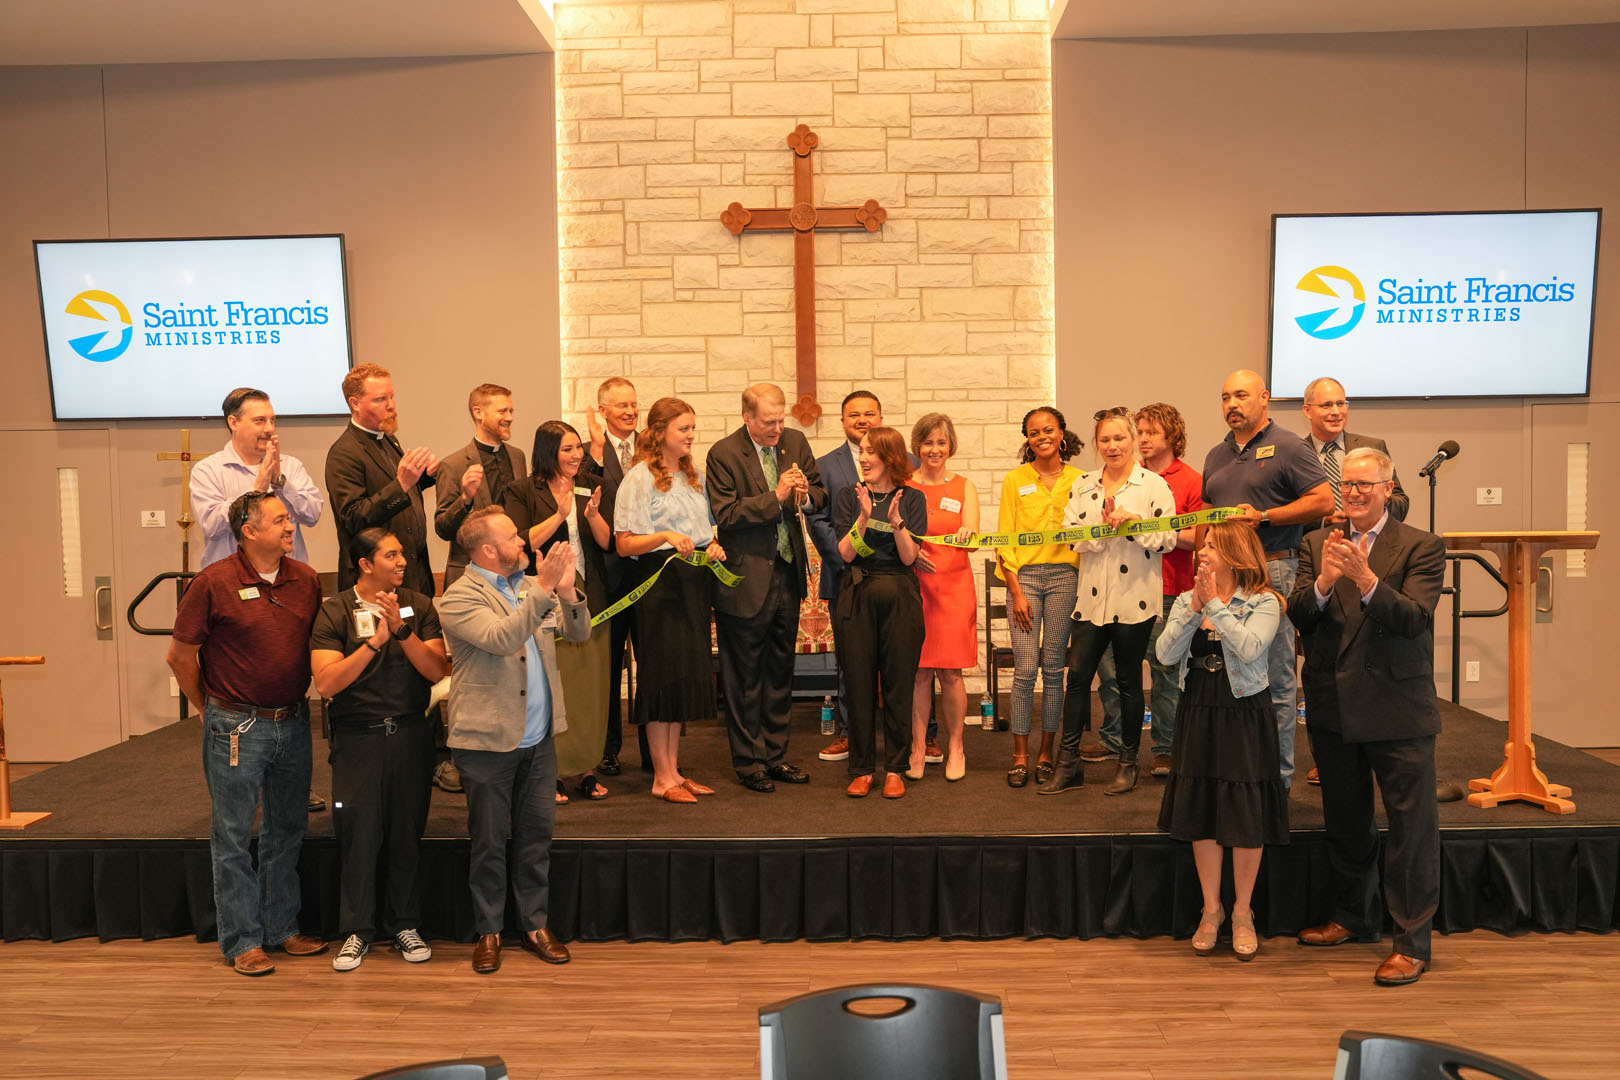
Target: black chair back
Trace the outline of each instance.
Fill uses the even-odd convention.
[[[396,1067],[364,1076],[358,1080],[506,1080],[508,1073],[503,1060],[497,1056],[486,1056],[429,1062]]]
[[[1344,1033],[1340,1042],[1334,1080],[1459,1080],[1461,1068],[1501,1080],[1546,1080],[1541,1075],[1504,1060],[1435,1041],[1395,1035],[1351,1030]]]
[[[759,1011],[762,1080],[811,1080],[815,1078],[926,1077],[930,1080],[1004,1080],[1006,1072],[1000,999],[931,985],[874,984],[838,988],[798,996],[763,1008]]]

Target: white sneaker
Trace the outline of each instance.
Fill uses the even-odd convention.
[[[393,942],[394,948],[401,953],[405,960],[412,963],[419,963],[429,960],[431,956],[430,948],[414,929],[405,929],[394,935]]]
[[[358,968],[369,949],[369,943],[361,939],[359,935],[350,934],[331,963],[335,972],[349,972]]]

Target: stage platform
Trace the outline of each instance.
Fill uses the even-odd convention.
[[[1088,765],[1086,786],[1053,799],[1005,786],[1010,736],[969,728],[967,779],[948,784],[937,765],[900,800],[846,798],[846,764],[821,762],[813,707],[799,707],[790,759],[811,773],[812,782],[761,795],[735,784],[719,724],[691,724],[682,746],[682,772],[719,790],[694,806],[651,799],[632,748],[625,775],[609,780],[610,799],[559,806],[552,860],[551,926],[566,940],[783,940],[1191,935],[1200,904],[1190,849],[1157,833],[1160,781],[1145,776],[1133,794],[1105,799],[1101,790],[1113,765]],[[209,817],[197,722],[191,719],[16,782],[12,801],[17,810],[51,810],[53,818],[25,832],[0,834],[0,938],[19,939],[214,937],[208,834]],[[1553,779],[1572,787],[1579,812],[1561,818],[1522,803],[1483,811],[1458,802],[1440,807],[1443,869],[1440,931],[1607,931],[1620,925],[1620,768],[1545,738],[1537,742],[1539,762]],[[1267,849],[1254,907],[1263,934],[1290,933],[1328,917],[1329,881],[1318,790],[1302,782],[1311,760],[1301,729],[1289,846]],[[464,799],[435,790],[423,857],[423,933],[430,938],[471,940]],[[1440,773],[1459,782],[1489,773],[1499,764],[1506,725],[1442,701],[1445,727],[1438,749]],[[301,862],[304,930],[332,937],[337,930],[337,856],[329,811],[312,815]],[[314,787],[329,792],[326,743],[317,736]]]

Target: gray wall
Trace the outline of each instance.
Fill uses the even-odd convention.
[[[343,232],[347,238],[354,358],[384,364],[395,376],[406,444],[426,443],[442,454],[467,442],[466,390],[488,378],[513,388],[518,408],[517,440],[526,448],[535,425],[559,409],[553,67],[550,54],[486,59],[438,59],[0,69],[0,386],[0,429],[53,428],[51,412],[30,240],[38,238],[178,236]],[[122,606],[155,572],[178,568],[179,468],[153,456],[178,445],[178,423],[127,422],[113,425],[117,598],[126,734],[138,734],[173,719],[162,639],[136,637],[123,628]],[[291,421],[282,426],[282,446],[321,476],[326,448],[341,428],[337,421]],[[328,516],[308,539],[316,568],[335,569],[335,539]],[[227,438],[222,424],[193,424],[193,447],[212,453]],[[139,509],[166,510],[170,527],[162,531],[137,528]],[[166,621],[173,607],[153,600],[146,621]],[[13,637],[22,613],[6,612],[6,638]],[[334,411],[343,410],[339,388],[333,386]],[[435,563],[442,567],[444,546],[435,542]]]
[[[1528,30],[1053,43],[1058,382],[1060,403],[1072,418],[1088,417],[1097,407],[1166,400],[1179,406],[1189,420],[1189,456],[1196,464],[1225,431],[1218,408],[1219,385],[1230,369],[1265,367],[1270,215],[1275,212],[1516,209],[1530,207],[1604,207],[1611,234],[1620,205],[1620,25]],[[1353,403],[1350,429],[1387,438],[1413,497],[1411,521],[1426,525],[1430,501],[1415,474],[1440,440],[1455,438],[1464,452],[1440,474],[1439,530],[1528,528],[1529,401]],[[1620,393],[1620,271],[1612,238],[1604,246],[1599,269],[1592,401],[1614,401]],[[1483,682],[1462,687],[1465,705],[1506,716],[1505,619],[1464,623],[1464,657],[1483,660]],[[1492,606],[1499,592],[1476,570],[1465,581],[1472,607]],[[1278,402],[1273,415],[1302,434],[1306,427],[1297,402]],[[1502,506],[1476,507],[1475,488],[1504,487]],[[1449,681],[1449,635],[1441,634],[1438,676]],[[1335,373],[1355,399],[1354,371]],[[1274,387],[1297,399],[1303,387]]]

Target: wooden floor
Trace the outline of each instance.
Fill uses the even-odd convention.
[[[514,949],[499,974],[483,978],[470,972],[470,946],[438,944],[431,962],[408,967],[397,955],[376,951],[351,975],[332,973],[328,957],[278,958],[279,971],[262,980],[238,977],[223,964],[214,945],[184,941],[0,945],[0,1075],[7,1077],[122,1077],[352,1078],[389,1065],[473,1053],[498,1053],[516,1078],[758,1077],[756,1008],[799,992],[867,980],[894,979],[970,988],[1002,997],[1011,1077],[1020,1080],[1092,1077],[1156,1080],[1332,1076],[1337,1036],[1347,1028],[1393,1031],[1451,1041],[1520,1062],[1554,1080],[1613,1077],[1620,1057],[1620,1025],[1614,1024],[1614,988],[1620,984],[1620,936],[1534,935],[1512,938],[1478,932],[1436,939],[1437,967],[1413,988],[1376,988],[1370,977],[1385,949],[1358,945],[1311,951],[1284,939],[1268,940],[1253,963],[1239,964],[1227,953],[1199,959],[1180,941],[1109,941],[578,945],[570,965],[552,968]]]

